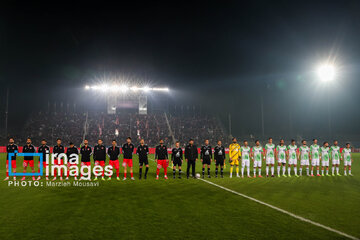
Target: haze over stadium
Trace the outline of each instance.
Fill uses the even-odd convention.
[[[0,178],[5,178],[0,184],[0,239],[280,239],[360,239],[359,175],[360,159],[360,80],[360,1],[344,1],[279,1],[135,2],[59,3],[5,2],[0,11]],[[72,155],[78,162],[68,162]]]

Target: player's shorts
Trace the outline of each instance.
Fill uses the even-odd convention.
[[[13,169],[16,168],[16,160],[11,160],[11,166]],[[9,164],[9,160],[6,160],[6,169],[8,169]]]
[[[182,160],[180,159],[174,159],[173,161],[173,165],[176,166],[180,166],[181,168],[182,164]]]
[[[297,165],[297,158],[292,159],[291,157],[289,160],[288,160],[290,165]]]
[[[335,165],[339,165],[340,164],[340,160],[332,160],[332,164]]]
[[[262,161],[259,161],[255,160],[254,163],[254,168],[259,167],[261,168],[262,164]]]
[[[326,161],[322,160],[322,166],[324,167],[326,167],[324,166],[329,167],[329,161]]]
[[[233,160],[230,162],[231,167],[232,166],[234,166],[234,165],[238,166],[239,164],[239,160],[237,159]]]
[[[274,162],[275,162],[273,157],[269,158],[271,157],[267,157],[266,160],[266,164],[274,164]]]
[[[215,159],[216,166],[220,166],[218,165],[223,166],[224,166],[224,159]]]
[[[300,161],[300,165],[305,166],[309,166],[310,164],[309,163],[309,159],[305,159],[307,160],[302,160]]]
[[[139,159],[139,166],[148,165],[149,163],[147,158],[145,159]]]
[[[163,168],[164,168],[164,169],[168,167],[168,164],[166,159],[162,160],[157,160],[157,168],[160,168],[158,169]]]
[[[69,168],[72,166],[77,166],[77,164],[72,163],[72,164],[68,162],[67,165],[68,169]]]
[[[311,161],[311,165],[314,166],[319,166],[320,164],[320,160],[318,159],[312,159]]]
[[[54,159],[54,165],[63,165],[64,163],[63,159]]]
[[[244,167],[246,166],[248,169],[250,166],[250,160],[248,159],[242,159],[242,162],[241,166]]]
[[[210,165],[211,161],[209,157],[208,159],[203,159],[202,164],[205,164]]]
[[[33,168],[34,166],[34,160],[23,160],[23,167],[31,166],[29,167]]]
[[[123,165],[122,163],[123,167],[128,167],[126,166],[130,167],[133,167],[133,163],[132,159],[125,159],[124,157],[123,161]]]
[[[109,165],[116,169],[119,169],[119,160],[118,159],[116,160],[109,160]]]
[[[43,160],[42,164],[44,169],[48,166],[48,165],[45,160],[44,162]],[[38,163],[38,168],[40,168],[40,160]]]
[[[81,162],[81,166],[91,166],[91,162],[90,161],[88,162]]]
[[[278,162],[279,163],[286,164],[286,159],[280,159],[279,157]]]
[[[105,165],[105,161],[103,160],[96,160],[95,162],[95,166],[100,166],[104,167]]]
[[[344,161],[344,166],[351,166],[351,161]]]

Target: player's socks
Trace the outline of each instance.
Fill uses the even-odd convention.
[[[311,175],[313,175],[313,170],[311,170]]]
[[[291,167],[288,167],[288,174],[290,177],[291,171]]]
[[[233,166],[231,166],[230,169],[230,179],[232,176],[233,170]]]
[[[261,168],[259,168],[258,171],[258,175],[261,176]]]
[[[146,167],[145,172],[145,176],[144,174],[145,179],[146,179],[149,168],[150,167]]]
[[[306,170],[308,176],[309,174],[309,168],[307,166]]]
[[[7,169],[6,173],[6,177],[9,177],[9,173]]]
[[[221,177],[223,177],[223,168],[221,168]]]
[[[133,177],[133,172],[130,173],[131,177],[132,179]]]
[[[239,167],[237,165],[236,170],[237,177],[241,176],[239,174]]]
[[[332,174],[333,176],[335,172],[335,168],[333,167],[332,167]]]
[[[280,175],[280,166],[277,166],[277,173],[279,177]]]
[[[181,178],[182,171],[183,170],[179,169],[179,178]]]
[[[120,173],[119,170],[119,169],[116,169],[116,174],[118,178]]]
[[[339,174],[339,167],[336,167],[336,173]]]
[[[173,178],[175,178],[176,174],[176,169],[173,169]]]
[[[300,176],[302,176],[302,169],[303,171],[302,166],[299,170]]]
[[[126,177],[127,173],[125,171],[124,173],[124,177],[126,180]]]
[[[165,167],[164,170],[164,174],[166,177],[167,180],[167,167]]]
[[[254,178],[256,175],[256,167],[255,169],[254,167],[253,172]]]
[[[272,166],[271,169],[271,175],[274,175],[274,166]]]
[[[353,175],[351,173],[351,169],[348,170],[349,174],[349,175]]]
[[[141,179],[142,175],[142,168],[139,168],[139,179]]]
[[[241,175],[243,178],[244,174],[244,167],[242,167],[241,170]]]
[[[321,170],[322,175],[324,175],[324,170]]]
[[[317,175],[319,175],[319,169],[317,169]]]
[[[206,175],[205,174],[205,168],[203,166],[202,171],[202,176]]]
[[[216,178],[218,174],[218,168],[216,168],[215,172]]]
[[[285,175],[286,171],[286,167],[284,165],[282,168],[282,174]]]
[[[160,170],[161,169],[157,168],[156,173],[157,177],[159,174]]]
[[[266,175],[268,175],[269,171],[269,166],[266,166]]]

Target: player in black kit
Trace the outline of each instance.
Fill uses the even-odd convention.
[[[144,178],[145,179],[147,178],[148,168],[149,170],[149,165],[148,158],[149,150],[148,146],[144,144],[144,139],[142,139],[140,140],[140,144],[137,148],[136,154],[138,155],[139,161],[139,179],[143,178],[142,177],[142,170],[144,164],[146,168]]]
[[[200,157],[202,164],[202,176],[204,179],[205,171],[205,167],[207,164],[207,168],[208,178],[212,177],[210,175],[210,166],[212,159],[212,149],[210,145],[209,144],[209,140],[205,140],[205,145],[201,147],[200,156]]]
[[[172,154],[171,159],[173,163],[173,177],[175,180],[176,172],[176,166],[178,166],[179,174],[179,178],[181,178],[181,174],[182,172],[181,168],[183,160],[183,151],[181,147],[180,149],[180,143],[178,140],[175,145],[175,148],[172,149]]]
[[[215,173],[216,173],[215,177],[217,177],[218,173],[218,168],[220,164],[221,172],[221,178],[223,178],[223,171],[225,159],[225,149],[222,145],[220,140],[219,140],[217,145],[214,149],[214,157],[216,165],[216,169]]]

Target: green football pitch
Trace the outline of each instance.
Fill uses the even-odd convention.
[[[135,181],[100,181],[98,186],[88,187],[64,186],[50,187],[42,180],[44,186],[31,186],[21,187],[9,186],[8,182],[2,180],[5,176],[5,154],[0,154],[0,239],[162,239],[348,239],[347,237],[328,229],[334,229],[360,239],[360,154],[354,154],[353,172],[354,176],[324,177],[259,178],[253,179],[229,178],[229,165],[225,170],[225,179],[206,179],[208,182],[197,179],[172,179],[172,171],[169,171],[169,180],[155,180],[156,163],[151,159],[148,180],[138,180],[138,163],[134,159]],[[237,194],[243,194],[304,218],[313,221],[311,223],[300,220],[290,215]],[[325,229],[312,223],[319,223],[330,228]],[[18,172],[22,169],[21,160],[18,160]],[[201,165],[197,162],[197,172],[201,173]],[[263,165],[263,176],[266,169]],[[342,166],[340,173],[343,174]]]

